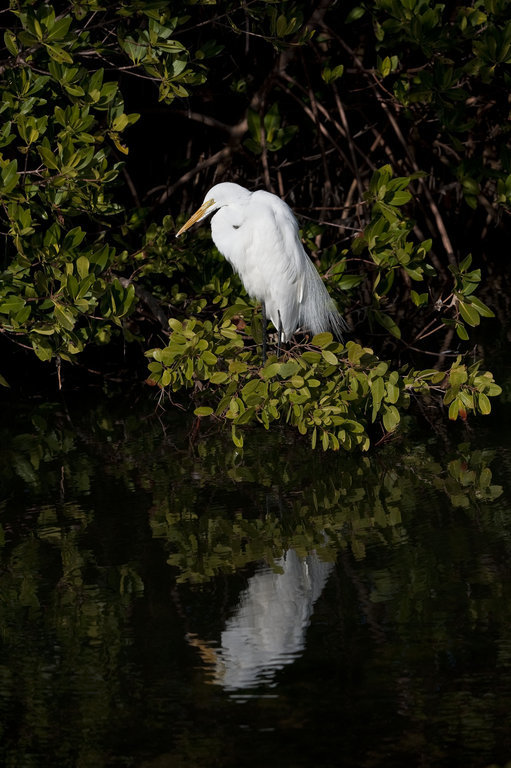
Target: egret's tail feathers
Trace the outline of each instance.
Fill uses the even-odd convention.
[[[349,328],[346,322],[342,316],[337,310],[335,306],[332,301],[332,311],[329,318],[330,329],[334,337],[339,341],[344,344],[344,334],[349,332]]]
[[[343,334],[349,330],[345,321],[338,311],[333,300],[330,296],[319,274],[309,259],[310,271],[306,279],[307,291],[302,304],[300,314],[300,326],[316,334],[324,332],[331,332],[337,340],[344,342]]]

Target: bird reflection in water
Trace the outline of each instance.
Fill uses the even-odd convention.
[[[294,661],[304,651],[307,631],[315,603],[321,594],[334,563],[322,562],[315,552],[303,558],[290,548],[283,557],[276,560],[275,564],[280,573],[266,566],[249,578],[247,588],[242,592],[234,615],[228,620],[222,633],[220,647],[214,647],[192,634],[187,635],[188,642],[198,649],[203,661],[207,666],[207,682],[219,685],[231,692],[264,684],[271,685],[277,671]]]

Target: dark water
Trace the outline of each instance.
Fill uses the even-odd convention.
[[[282,432],[253,432],[242,456],[228,441],[204,430],[190,440],[190,423],[174,412],[154,417],[154,403],[101,396],[52,404],[34,403],[24,412],[15,401],[6,401],[0,436],[0,516],[2,541],[0,572],[0,764],[11,767],[54,766],[234,767],[243,766],[501,766],[511,759],[511,526],[509,410],[502,402],[495,417],[464,427],[449,424],[442,434],[428,433],[362,457],[314,453]]]

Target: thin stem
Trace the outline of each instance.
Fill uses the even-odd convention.
[[[265,303],[262,301],[262,362],[263,368],[266,364],[267,348],[267,338],[266,334],[267,328],[267,319]]]

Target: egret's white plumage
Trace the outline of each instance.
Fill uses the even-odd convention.
[[[288,205],[277,196],[262,190],[251,192],[235,183],[220,183],[207,192],[202,205],[178,232],[177,236],[197,222],[212,214],[211,227],[213,241],[218,249],[239,275],[248,294],[265,305],[267,313],[277,330],[281,332],[282,340],[287,340],[299,327],[316,333],[330,331],[340,339],[346,326],[317,271],[305,251],[299,238],[297,221]]]

